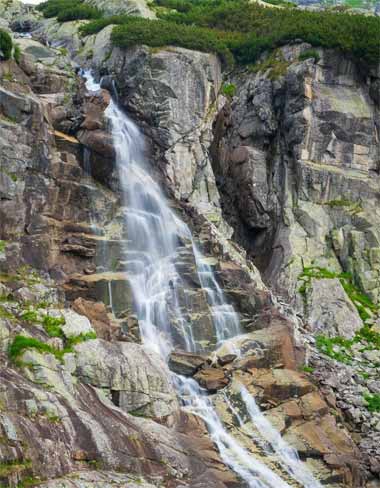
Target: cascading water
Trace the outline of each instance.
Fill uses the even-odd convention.
[[[188,226],[178,218],[168,205],[159,186],[152,177],[145,156],[144,138],[135,124],[120,110],[112,100],[105,113],[111,124],[121,189],[125,207],[125,218],[128,235],[128,245],[125,251],[127,272],[132,291],[143,344],[166,358],[173,349],[178,346],[189,351],[198,351],[202,349],[193,329],[191,322],[184,312],[182,291],[185,279],[178,265],[179,254],[184,252],[193,259],[201,289],[207,298],[214,329],[215,345],[241,333],[238,317],[232,306],[228,304],[211,268],[195,244]],[[289,484],[245,449],[224,427],[215,410],[211,401],[194,380],[173,375],[173,381],[186,409],[203,419],[207,425],[212,439],[218,448],[224,462],[238,474],[247,488],[290,488]],[[307,470],[302,466],[297,470],[294,463],[302,464],[299,460],[293,459],[291,451],[289,464],[284,463],[293,478],[307,488],[315,488],[321,486],[313,478],[301,477],[299,473]],[[277,440],[267,425],[261,422],[260,426],[269,432],[265,438],[271,445]],[[88,90],[97,91],[99,87],[90,76],[86,74]],[[284,448],[279,446],[280,454],[284,454]],[[251,406],[244,397],[248,410]],[[250,395],[242,390],[242,394]]]

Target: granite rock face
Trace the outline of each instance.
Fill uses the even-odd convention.
[[[320,62],[297,60],[307,45],[284,46],[278,54],[287,67],[278,80],[267,72],[231,74],[237,95],[230,101],[220,93],[223,80],[219,60],[213,55],[176,48],[157,50],[139,47],[123,51],[110,46],[111,27],[84,39],[77,34],[81,22],[58,23],[52,19],[39,21],[34,40],[20,39],[23,54],[20,63],[0,62],[0,347],[2,358],[0,385],[1,462],[7,465],[0,482],[12,487],[33,476],[45,488],[127,486],[241,488],[241,481],[223,462],[202,421],[179,406],[165,364],[142,346],[125,264],[128,231],[125,227],[109,127],[104,115],[115,82],[120,102],[145,133],[153,174],[162,185],[173,207],[191,229],[228,300],[238,312],[242,334],[215,352],[216,339],[207,297],[201,287],[189,241],[183,240],[175,263],[185,280],[179,299],[184,316],[191,322],[196,344],[206,352],[200,356],[185,356],[180,324],[172,316],[169,321],[179,347],[169,363],[175,371],[191,376],[205,388],[226,427],[251,453],[294,487],[298,486],[275,457],[258,442],[243,401],[242,386],[250,392],[265,415],[326,487],[358,487],[377,480],[379,473],[379,414],[369,414],[365,397],[380,392],[376,374],[380,361],[378,350],[351,344],[352,363],[338,363],[316,348],[314,335],[353,337],[364,325],[378,328],[376,310],[361,303],[363,292],[376,304],[379,299],[379,215],[378,106],[376,73],[366,80],[355,65],[336,53],[322,50]],[[87,92],[75,72],[79,64],[103,77],[103,90],[96,95]],[[137,5],[140,15],[149,16],[144,3],[91,1],[111,13]],[[294,305],[303,322],[270,292],[247,254],[261,270],[264,279]],[[21,335],[45,345],[25,348],[9,358],[9,346]],[[65,319],[59,326],[46,316]],[[230,354],[237,346],[242,354]]]
[[[236,78],[237,94],[231,105],[223,107],[214,126],[214,169],[223,199],[224,215],[235,229],[235,235],[248,250],[268,280],[278,291],[292,300],[295,298],[298,278],[304,266],[318,266],[339,272],[350,272],[358,286],[376,302],[378,298],[378,269],[375,256],[379,245],[378,189],[379,185],[379,145],[378,134],[379,106],[371,91],[372,78],[368,78],[368,83],[355,65],[331,51],[320,51],[321,60],[316,64],[312,59],[300,62],[297,55],[308,46],[301,44],[284,48],[277,53],[278,62],[288,63],[282,77],[275,79],[266,72]]]
[[[352,338],[357,331],[364,325],[356,308],[347,295],[338,279],[317,279],[313,278],[311,282],[310,287],[306,292],[306,298],[307,306],[310,311],[307,320],[310,328],[314,334],[323,334],[327,336],[340,336],[346,338]]]

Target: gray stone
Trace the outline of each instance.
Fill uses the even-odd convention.
[[[127,412],[135,412],[141,415],[156,417],[163,417],[174,413],[178,407],[176,396],[170,382],[168,369],[159,357],[152,353],[147,351],[141,345],[129,343],[111,343],[97,339],[82,343],[76,346],[77,364],[76,374],[83,381],[97,387],[110,389],[114,393],[115,403]]]
[[[344,290],[339,279],[320,279],[312,278],[309,289],[307,288],[306,294],[308,325],[313,333],[326,335],[331,337],[338,335],[347,338],[352,338],[357,330],[361,328],[363,324],[361,319],[355,307]]]

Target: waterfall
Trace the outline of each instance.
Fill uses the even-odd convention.
[[[193,262],[200,289],[205,295],[212,319],[215,346],[241,333],[239,318],[233,307],[228,304],[210,266],[196,245],[189,228],[170,208],[160,187],[151,175],[152,171],[145,155],[144,137],[133,121],[112,100],[105,113],[111,124],[123,203],[128,242],[126,252],[126,269],[131,287],[143,344],[159,353],[165,359],[176,346],[188,351],[197,352],[203,349],[202,342],[185,312],[183,292],[186,278],[181,271],[181,258]],[[289,484],[246,449],[228,432],[219,418],[210,399],[193,379],[184,378],[173,374],[173,382],[186,409],[203,419],[207,426],[212,440],[218,448],[223,461],[234,470],[247,488],[290,488]],[[286,466],[290,475],[307,488],[315,488],[321,486],[310,476],[311,482],[305,477],[301,478],[294,468],[297,461],[292,458]],[[99,85],[87,74],[87,88],[92,91],[99,90]],[[272,430],[261,422],[262,429],[267,429],[269,433],[263,437],[275,441]],[[278,454],[287,459],[288,452],[280,446]],[[251,408],[245,397],[250,394],[242,389],[243,401]],[[252,421],[256,420],[256,410],[252,416]]]

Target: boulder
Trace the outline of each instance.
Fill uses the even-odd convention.
[[[103,303],[86,300],[83,298],[77,298],[73,304],[73,309],[78,313],[86,317],[90,320],[91,324],[95,331],[98,338],[109,341],[114,340],[119,340],[121,331],[120,325],[113,320],[107,312],[105,305]]]
[[[194,375],[194,379],[204,388],[210,392],[214,392],[218,390],[223,388],[228,385],[229,381],[225,373],[222,369],[214,368],[206,368],[199,371]]]
[[[355,306],[351,301],[337,278],[333,279],[319,279],[313,278],[310,283],[310,286],[306,288],[306,304],[308,321],[308,325],[314,334],[320,334],[332,337],[338,335],[348,339],[352,338],[355,334],[363,325],[362,321]]]
[[[169,359],[168,365],[171,370],[177,374],[185,376],[192,376],[203,366],[207,363],[207,356],[203,356],[191,353],[180,351],[175,351],[170,354]]]
[[[170,374],[164,362],[155,354],[146,350],[141,345],[130,343],[112,343],[97,339],[78,344],[75,348],[77,359],[76,375],[84,382],[100,388],[108,389],[115,404],[125,411],[134,413],[138,415],[152,417],[165,417],[177,411],[178,405],[175,393],[170,382]]]
[[[280,402],[292,398],[302,396],[315,390],[315,386],[307,379],[305,375],[296,371],[287,369],[277,369],[269,370],[261,369],[259,370],[250,370],[253,376],[252,383],[255,387],[262,389],[263,395],[266,399],[270,399],[271,401]]]
[[[83,334],[83,335],[91,333],[94,334],[95,332],[90,322],[86,316],[78,314],[74,310],[66,309],[61,312],[65,322],[62,326],[62,330],[64,334],[67,338],[75,337]]]

